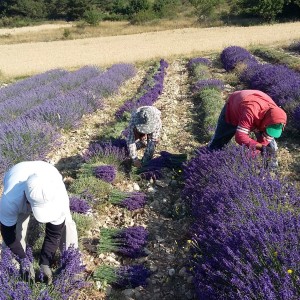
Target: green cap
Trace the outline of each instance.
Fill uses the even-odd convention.
[[[272,124],[274,125],[270,125],[266,127],[266,133],[270,136],[275,138],[279,138],[281,136],[283,127],[283,124]]]

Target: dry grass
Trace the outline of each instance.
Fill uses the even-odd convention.
[[[155,20],[142,25],[133,25],[126,21],[113,22],[109,21],[102,22],[97,26],[89,26],[83,23],[75,23],[71,24],[65,23],[52,24],[49,26],[45,25],[10,29],[0,29],[0,44],[11,44],[35,42],[45,42],[63,40],[82,39],[87,38],[137,34],[145,32],[154,32],[182,28],[199,27],[199,24],[197,23],[195,18],[178,18],[173,20]]]

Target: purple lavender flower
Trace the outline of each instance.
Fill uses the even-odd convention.
[[[204,148],[197,150],[195,157],[185,166],[185,186],[183,195],[190,207],[195,219],[191,229],[193,244],[191,255],[191,266],[193,270],[196,291],[200,299],[218,299],[221,295],[227,299],[253,299],[258,296],[265,299],[282,298],[286,299],[299,297],[300,291],[297,281],[294,276],[299,272],[298,266],[300,247],[298,229],[300,219],[295,213],[299,208],[299,193],[289,184],[271,176],[267,170],[260,166],[261,162],[256,159],[252,158],[250,151],[241,147],[228,147],[223,150],[211,152]]]
[[[256,60],[254,56],[244,48],[237,46],[232,46],[225,48],[222,52],[220,58],[226,71],[230,71],[234,69],[237,65],[237,64],[242,63],[248,64],[250,62],[256,62]]]
[[[206,79],[204,80],[200,80],[195,83],[192,89],[192,92],[196,93],[201,91],[202,90],[207,88],[212,89],[216,89],[220,91],[222,91],[224,88],[224,83],[222,80],[214,79]]]
[[[97,249],[101,252],[107,252],[112,251],[127,257],[134,258],[140,257],[145,255],[144,248],[147,242],[148,235],[148,231],[141,226],[132,227],[120,229],[102,229],[101,232],[100,241]]]
[[[81,259],[81,255],[78,249],[71,246],[62,253],[59,272],[58,271],[58,276],[54,279],[53,283],[54,287],[54,294],[58,293],[62,299],[66,300],[75,297],[78,295],[80,289],[87,286],[88,284],[84,279],[82,273],[85,269],[84,265],[82,265]]]
[[[98,166],[94,168],[93,172],[94,176],[98,178],[107,182],[112,183],[115,179],[117,174],[117,170],[115,166],[111,165],[101,165],[103,166]]]
[[[146,196],[144,193],[140,192],[123,192],[116,190],[114,190],[109,196],[109,200],[112,204],[116,204],[126,208],[131,211],[134,210],[139,209],[145,206],[146,202]]]
[[[76,196],[72,196],[71,198],[70,196],[70,209],[73,213],[74,212],[81,214],[85,214],[88,213],[91,209],[91,208],[87,201],[83,199]]]
[[[187,65],[187,68],[190,69],[194,68],[195,66],[195,65],[199,64],[209,66],[213,65],[212,64],[211,60],[207,58],[199,57],[194,58],[190,59]]]
[[[85,162],[90,162],[94,159],[98,157],[105,157],[109,156],[119,161],[122,161],[127,157],[128,153],[126,142],[124,139],[118,139],[114,140],[106,141],[91,143],[90,145],[83,155],[83,158]]]
[[[147,282],[147,279],[151,274],[150,270],[141,265],[133,265],[131,266],[121,266],[117,271],[117,279],[116,286],[120,287],[121,288],[134,288],[140,286],[145,286]]]

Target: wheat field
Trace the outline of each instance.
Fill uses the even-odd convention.
[[[141,62],[153,59],[162,58],[166,59],[175,56],[182,56],[189,57],[221,50],[228,46],[234,45],[244,47],[255,45],[286,44],[296,40],[300,40],[300,22],[248,27],[223,27],[201,28],[188,28],[136,34],[59,41],[47,42],[38,42],[4,45],[0,45],[0,71],[3,76],[11,77],[32,75],[56,68],[74,69],[86,65],[91,65],[106,66],[121,62],[130,63],[137,62]]]

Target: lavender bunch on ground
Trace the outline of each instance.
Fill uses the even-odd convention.
[[[109,200],[112,204],[116,204],[122,207],[124,207],[131,211],[137,209],[139,209],[145,206],[146,202],[146,196],[144,193],[140,192],[124,192],[116,190],[113,190],[109,196]]]
[[[136,226],[127,228],[119,229],[104,229],[106,228],[101,229],[100,239],[98,247],[98,251],[101,253],[106,252],[114,252],[131,258],[135,258],[140,257],[145,255],[144,248],[147,242],[148,234],[149,234],[147,230],[141,226]]]
[[[139,286],[146,286],[147,280],[151,274],[150,270],[146,268],[142,265],[122,266],[123,267],[116,268],[109,266],[105,265],[97,268],[93,275],[94,280],[107,283],[122,289],[129,288],[135,288]]]
[[[98,166],[93,169],[93,173],[96,178],[103,180],[107,182],[112,183],[115,179],[117,174],[117,170],[115,166],[111,165],[101,165],[103,166]]]
[[[71,198],[70,196],[70,209],[73,213],[74,212],[81,214],[86,214],[91,211],[91,207],[86,200],[76,196],[72,196]]]

